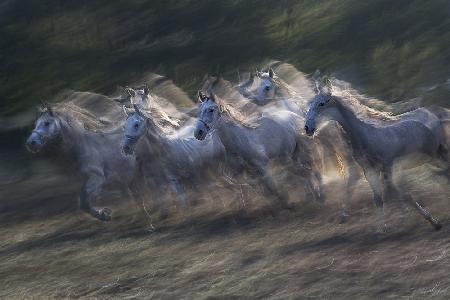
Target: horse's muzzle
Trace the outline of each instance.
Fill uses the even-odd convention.
[[[44,145],[44,140],[39,137],[41,136],[35,136],[35,134],[32,134],[27,140],[25,145],[28,151],[32,153],[39,153]]]
[[[199,129],[195,131],[194,135],[196,139],[200,140],[204,140],[206,136],[206,131],[202,130],[203,129]]]
[[[309,136],[313,136],[314,132],[315,132],[315,128],[310,127],[307,125],[306,124],[304,128],[306,133]]]
[[[202,120],[198,120],[197,128],[195,129],[194,133],[194,137],[199,140],[204,140],[210,129],[209,125],[205,122]]]

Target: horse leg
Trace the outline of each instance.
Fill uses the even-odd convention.
[[[438,150],[438,155],[441,160],[446,164],[443,171],[439,172],[440,175],[443,175],[447,177],[447,179],[450,179],[450,152],[449,147],[445,144],[440,144]]]
[[[79,204],[81,210],[88,213],[92,216],[98,219],[103,221],[107,221],[111,220],[111,210],[108,208],[96,209],[90,205],[91,199],[95,199],[100,193],[102,191],[102,187],[104,183],[104,179],[103,176],[95,175],[91,175],[84,185],[82,190],[80,194],[80,200]]]
[[[186,195],[184,189],[180,184],[177,178],[173,177],[172,176],[169,180],[169,186],[173,193],[175,193],[177,201],[182,208],[185,209],[189,206],[187,204]]]
[[[375,170],[370,166],[366,166],[362,169],[364,169],[364,174],[372,190],[373,194],[373,200],[377,209],[379,227],[377,231],[381,232],[385,232],[387,227],[384,218],[384,212],[382,192],[383,190],[383,185],[379,170]]]
[[[434,229],[438,231],[439,230],[443,227],[442,226],[439,220],[433,217],[420,201],[415,201],[414,203],[419,212],[434,228]],[[411,195],[408,194],[407,196],[412,200],[412,199]]]
[[[145,178],[143,174],[144,173],[139,173],[140,176],[136,176],[130,183],[129,186],[129,190],[131,194],[134,201],[140,209],[138,210],[143,213],[143,216],[145,220],[147,220],[148,225],[151,229],[155,229],[152,223],[152,219],[150,215],[150,213],[146,206],[144,194],[145,193],[144,189],[146,182]]]
[[[423,218],[429,222],[434,228],[435,230],[439,230],[443,227],[442,226],[439,220],[433,217],[429,211],[426,208],[420,201],[414,201],[414,200],[410,193],[402,191],[401,195],[402,200],[407,204],[414,207],[421,214]]]
[[[315,155],[310,150],[305,153],[300,153],[300,146],[297,142],[296,148],[292,157],[294,164],[294,173],[305,180],[306,187],[308,191],[312,194],[315,199],[322,203],[324,202],[323,190],[321,173],[319,169],[323,168],[322,160]],[[319,153],[323,155],[319,145],[314,145]]]
[[[288,202],[288,197],[287,193],[283,192],[281,192],[277,189],[275,184],[270,173],[267,169],[267,165],[266,167],[261,167],[261,166],[257,168],[258,174],[258,178],[264,189],[265,194],[267,194],[271,195],[275,197],[280,207],[287,209],[292,209],[292,207]]]
[[[357,169],[355,164],[347,163],[343,166],[345,171],[343,175],[346,181],[345,194],[342,203],[340,218],[340,223],[345,223],[350,218],[349,207],[349,202],[351,201],[356,184],[360,176]]]

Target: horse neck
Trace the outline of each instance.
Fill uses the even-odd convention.
[[[223,113],[218,121],[217,127],[216,128],[220,139],[225,148],[229,148],[235,144],[239,140],[240,134],[244,134],[244,130],[249,130],[238,124],[227,113]]]
[[[346,132],[351,138],[352,140],[360,138],[364,136],[365,132],[372,127],[371,125],[366,123],[360,119],[358,117],[355,113],[344,100],[338,97],[334,97],[334,105],[337,110],[341,116],[340,117],[338,121]]]
[[[83,144],[84,146],[83,140],[85,140],[87,133],[85,129],[78,125],[70,122],[67,118],[59,116],[60,126],[63,145],[63,150],[67,152],[71,152],[77,154],[81,153]]]
[[[146,133],[146,137],[151,146],[157,148],[162,148],[168,144],[169,142],[167,137],[162,131],[156,124],[152,118],[148,119],[148,125]]]

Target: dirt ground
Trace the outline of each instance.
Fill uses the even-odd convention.
[[[47,174],[22,180],[8,197],[15,200],[34,192],[35,198],[3,209],[0,218],[0,297],[7,299],[27,298],[148,299],[422,299],[450,299],[450,212],[448,208],[448,183],[438,183],[441,188],[429,189],[419,194],[431,210],[443,223],[443,229],[437,233],[412,209],[406,209],[399,201],[389,201],[386,206],[388,230],[384,235],[376,233],[376,219],[367,184],[361,183],[352,205],[352,217],[345,225],[338,222],[339,201],[332,200],[342,197],[330,183],[327,188],[328,202],[322,204],[306,199],[294,199],[302,191],[291,186],[290,198],[296,209],[272,216],[267,208],[271,204],[256,193],[248,192],[249,201],[237,204],[236,192],[224,189],[199,200],[186,211],[174,210],[167,220],[158,220],[157,214],[150,211],[148,216],[139,203],[115,201],[121,196],[113,193],[104,203],[113,201],[114,219],[106,223],[94,220],[78,211],[74,193],[75,189],[41,187],[52,180],[49,169]],[[31,189],[31,183],[41,189]]]

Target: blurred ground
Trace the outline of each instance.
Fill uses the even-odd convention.
[[[267,209],[271,202],[246,187],[248,198],[242,211],[239,193],[218,185],[198,197],[194,206],[184,213],[173,208],[171,217],[163,221],[158,220],[157,214],[146,215],[139,203],[122,201],[118,193],[110,193],[96,204],[111,206],[114,211],[113,222],[103,223],[86,216],[77,209],[76,194],[62,187],[61,178],[53,175],[56,171],[48,166],[40,166],[40,178],[31,170],[28,179],[16,184],[16,191],[36,191],[27,198],[20,192],[7,195],[11,205],[0,213],[0,298],[66,298],[187,299],[307,299],[311,298],[330,299],[448,299],[450,295],[450,281],[448,274],[450,263],[450,214],[448,208],[448,184],[417,168],[401,175],[418,189],[414,194],[422,199],[433,213],[442,220],[444,227],[440,232],[436,232],[412,210],[407,210],[397,201],[391,199],[387,204],[388,233],[375,234],[376,220],[367,183],[361,181],[352,204],[352,217],[347,224],[338,224],[339,202],[342,196],[340,183],[330,181],[327,187],[328,202],[324,205],[311,201],[296,182],[288,184],[291,200],[296,206],[295,211],[284,211],[274,218]],[[417,182],[430,182],[421,189]]]

